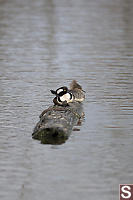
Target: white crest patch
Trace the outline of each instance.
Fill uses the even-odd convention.
[[[57,89],[57,94],[58,94],[64,91],[62,90],[64,89],[59,89],[58,91]]]

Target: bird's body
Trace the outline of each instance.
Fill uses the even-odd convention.
[[[61,101],[59,97],[55,97],[53,100],[54,105],[63,106],[68,106],[68,105],[67,101]]]
[[[68,92],[67,93],[59,97],[62,102],[64,101],[68,101],[66,102],[68,103],[72,102],[74,98],[72,94],[73,93]]]
[[[80,102],[84,101],[85,97],[85,95],[83,91],[79,89],[75,89],[70,91],[72,92],[72,93],[74,97],[74,100]]]

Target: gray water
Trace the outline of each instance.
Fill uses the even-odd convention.
[[[133,183],[133,0],[36,0],[0,0],[0,200],[40,200],[44,199],[51,200],[113,200],[118,199],[119,183]],[[53,96],[50,93],[50,89],[55,89],[63,85],[69,85],[72,79],[76,79],[83,87],[86,92],[86,99],[83,106],[85,114],[85,118],[79,131],[73,131],[69,139],[63,145],[43,145],[38,140],[33,140],[31,136],[33,129],[39,118],[39,114],[51,104]]]

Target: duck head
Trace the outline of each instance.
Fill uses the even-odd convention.
[[[65,86],[58,88],[56,91],[52,90],[50,90],[52,94],[53,94],[60,97],[61,96],[62,96],[68,92],[68,88]]]

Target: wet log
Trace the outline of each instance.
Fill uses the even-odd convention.
[[[41,143],[48,144],[61,144],[65,142],[68,138],[73,128],[83,116],[83,114],[82,103],[77,102],[76,102],[69,103],[69,106],[50,106],[48,109],[44,110],[40,116],[40,120],[36,125],[33,132],[32,137],[32,138],[37,139],[41,141]]]

